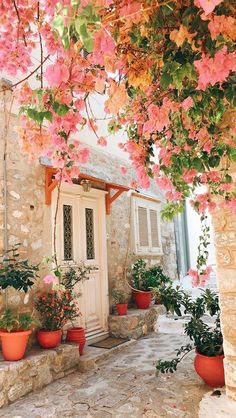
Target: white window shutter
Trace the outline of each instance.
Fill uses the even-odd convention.
[[[149,212],[150,214],[150,223],[151,241],[151,247],[154,248],[159,248],[160,246],[159,238],[158,223],[158,214],[157,210],[152,209],[151,208]]]
[[[134,221],[134,246],[136,254],[145,255],[162,254],[162,248],[160,226],[160,206],[158,203],[152,202],[147,199],[143,199],[141,198],[135,198],[133,205],[134,213],[133,211]]]
[[[149,247],[148,225],[148,211],[146,207],[138,206],[138,229],[139,243],[139,247]]]

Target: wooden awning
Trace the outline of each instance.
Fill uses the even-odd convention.
[[[105,199],[106,199],[106,214],[109,215],[111,211],[111,206],[114,201],[124,192],[130,190],[130,187],[108,182],[105,180],[90,176],[84,173],[80,173],[79,178],[74,180],[80,180],[84,179],[89,180],[92,182],[101,184],[107,192]],[[45,203],[50,206],[51,202],[51,194],[54,189],[57,186],[58,182],[55,178],[55,174],[57,173],[57,170],[50,166],[45,166]]]

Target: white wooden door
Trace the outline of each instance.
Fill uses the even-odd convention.
[[[81,326],[84,326],[88,337],[94,337],[107,331],[108,301],[108,290],[106,260],[106,241],[104,192],[95,190],[88,193],[84,193],[81,187],[76,185],[71,186],[64,185],[60,197],[57,230],[57,247],[59,260],[62,266],[83,262],[88,266],[94,267],[89,275],[89,279],[76,285],[75,289],[75,293],[79,293],[78,301],[82,316],[77,323]]]

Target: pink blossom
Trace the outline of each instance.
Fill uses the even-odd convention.
[[[44,73],[45,77],[48,82],[49,86],[53,87],[58,86],[63,82],[67,82],[69,78],[70,73],[67,65],[62,63],[62,65],[58,61],[57,63],[49,65],[46,69]]]
[[[125,175],[127,172],[127,167],[123,166],[120,166],[120,170],[122,175]]]
[[[192,285],[193,287],[197,287],[198,286],[199,276],[197,271],[192,269],[189,269],[188,274],[192,279]]]
[[[230,183],[222,183],[219,187],[219,189],[223,191],[227,191],[227,192],[231,190],[232,186],[232,184]]]
[[[173,186],[171,180],[170,180],[166,177],[160,177],[156,179],[156,184],[163,190],[169,190],[167,189],[171,190]]]
[[[181,106],[185,111],[189,110],[194,104],[193,99],[191,97],[187,97],[182,103]]]
[[[56,280],[55,276],[48,274],[50,275],[46,275],[43,279],[44,283],[49,284],[54,283]]]
[[[204,151],[208,153],[210,152],[213,147],[213,143],[210,141],[208,141],[204,144],[203,149]]]
[[[218,5],[224,0],[194,0],[194,4],[198,7],[202,7],[206,15],[207,15],[213,11],[217,5]]]
[[[104,137],[100,137],[97,141],[97,144],[104,147],[105,146],[107,146],[107,141]]]
[[[187,183],[192,183],[194,180],[197,174],[198,174],[196,170],[194,169],[189,170],[185,171],[182,177],[183,177],[183,178],[186,182]]]

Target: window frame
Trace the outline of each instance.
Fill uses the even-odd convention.
[[[132,195],[132,218],[133,240],[133,248],[135,255],[146,256],[162,256],[163,252],[161,234],[161,215],[160,217],[161,206],[160,201],[144,196],[140,196]],[[148,246],[141,246],[139,240],[139,221],[138,208],[143,206],[147,211],[147,225],[148,229],[147,233],[148,241]],[[159,243],[159,247],[153,247],[152,243],[151,224],[150,213],[151,209],[157,212],[157,230]]]

